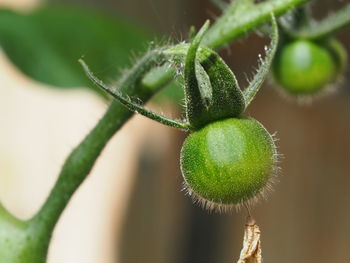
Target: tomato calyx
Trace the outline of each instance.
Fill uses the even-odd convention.
[[[163,66],[170,62],[179,67],[180,71],[184,71],[185,87],[185,99],[186,121],[181,121],[172,119],[146,109],[138,103],[136,103],[117,89],[111,88],[104,83],[93,74],[83,60],[80,61],[87,75],[93,83],[115,99],[131,111],[138,113],[146,117],[166,125],[184,130],[195,131],[214,121],[229,118],[239,117],[251,102],[262,85],[267,76],[278,45],[278,30],[276,21],[273,15],[271,15],[272,27],[271,42],[269,48],[266,47],[266,56],[264,60],[260,59],[260,65],[254,77],[247,88],[242,92],[233,73],[216,52],[208,48],[200,45],[201,41],[209,26],[208,20],[194,38],[191,44],[181,44],[171,47],[165,47],[152,51],[145,55],[142,62],[145,66],[140,69],[137,73],[141,84],[143,79],[155,67]]]
[[[208,27],[208,22],[204,25],[198,33],[193,39],[192,43],[188,46],[185,61],[184,73],[185,85],[186,116],[193,130],[197,130],[215,121],[230,118],[236,118],[240,117],[252,100],[261,86],[267,75],[275,53],[277,48],[278,38],[277,25],[272,15],[272,40],[269,48],[266,48],[267,52],[265,60],[261,61],[260,67],[255,76],[246,89],[242,93],[234,74],[231,70],[216,52],[206,47],[200,46],[201,41]]]

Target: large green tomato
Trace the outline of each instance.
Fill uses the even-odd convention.
[[[308,40],[296,40],[285,43],[280,47],[276,55],[273,66],[273,74],[276,81],[287,93],[295,95],[311,95],[316,94],[329,84],[335,81],[337,78],[343,71],[346,65],[347,57],[346,52],[341,43],[334,39],[321,42],[315,42]]]
[[[211,123],[199,130],[194,132],[187,137],[183,145],[181,152],[181,168],[187,189],[189,194],[210,208],[221,207],[227,205],[236,205],[246,201],[254,197],[263,191],[264,187],[268,185],[274,170],[274,164],[276,153],[276,148],[272,137],[260,123],[253,119],[249,118],[232,118]]]

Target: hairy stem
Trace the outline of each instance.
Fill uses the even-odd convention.
[[[41,225],[43,232],[52,231],[59,217],[72,195],[90,172],[96,160],[107,143],[126,121],[134,114],[117,102],[112,102],[104,116],[85,138],[72,152],[67,159],[62,169],[58,179],[49,197],[40,211],[31,221]],[[127,92],[129,96],[136,96],[144,101],[148,100],[158,90],[159,86],[148,87],[144,87],[140,84],[144,75],[152,68],[156,66],[164,59],[161,51],[157,50],[148,53],[131,69],[119,83],[119,88],[120,92]]]
[[[217,19],[213,26],[208,31],[203,40],[202,44],[215,49],[219,49],[230,43],[234,40],[254,30],[259,26],[267,22],[270,19],[272,12],[276,17],[302,4],[311,1],[309,0],[269,0],[271,1],[266,1],[253,5],[249,2],[246,8],[243,7],[238,9],[233,5],[235,1],[232,2],[232,7],[235,7],[232,11],[230,10]],[[248,1],[241,0],[243,6]],[[233,15],[231,13],[237,10],[238,14]]]

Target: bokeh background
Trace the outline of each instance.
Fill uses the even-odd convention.
[[[0,201],[19,218],[29,218],[41,206],[55,181],[65,157],[99,119],[108,104],[107,99],[90,87],[76,60],[83,56],[97,74],[112,83],[126,66],[154,41],[153,44],[184,40],[191,25],[200,26],[206,18],[215,18],[220,12],[207,0],[63,0],[47,1],[29,0],[0,0],[0,134]],[[246,214],[244,210],[226,215],[211,214],[194,205],[182,191],[182,180],[179,168],[179,152],[185,134],[135,115],[114,138],[103,153],[90,176],[74,196],[56,228],[50,250],[48,263],[113,263],[201,263],[236,262],[240,251]],[[252,213],[262,230],[263,257],[265,262],[303,263],[350,262],[349,248],[350,244],[350,93],[348,68],[344,81],[336,92],[316,100],[310,105],[300,105],[294,100],[283,97],[270,82],[266,84],[246,113],[262,122],[270,132],[277,132],[279,151],[284,156],[281,163],[282,172],[273,193],[253,208]],[[246,75],[251,76],[258,56],[267,40],[252,34],[220,52],[235,73],[243,87],[246,83]],[[173,86],[147,106],[176,116],[181,114],[181,95]],[[349,1],[315,0],[313,8],[318,18],[342,6]],[[350,52],[350,27],[337,34]]]

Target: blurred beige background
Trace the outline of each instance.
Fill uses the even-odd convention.
[[[156,263],[236,262],[241,246],[245,211],[226,215],[210,214],[193,205],[181,190],[181,176],[178,166],[178,156],[184,134],[137,116],[131,120],[107,147],[90,176],[76,194],[59,222],[50,251],[49,263],[85,262]],[[276,132],[279,139],[279,150],[284,156],[281,163],[282,171],[279,182],[267,201],[262,201],[252,211],[262,230],[264,262],[305,263],[350,262],[348,250],[350,243],[350,190],[350,98],[348,70],[345,82],[336,93],[316,101],[310,106],[298,106],[294,101],[284,99],[270,85],[266,85],[248,111],[249,115],[259,120],[272,132]],[[60,91],[32,81],[18,71],[1,52],[0,59],[0,198],[10,210],[24,219],[32,215],[44,200],[55,180],[64,158],[101,116],[107,105],[88,91]],[[192,23],[199,26],[206,16],[213,17],[217,12],[208,1],[183,0],[75,1],[60,2],[84,3],[124,14],[177,39],[186,34],[186,30]],[[222,53],[237,75],[241,83],[245,82],[245,72],[250,76],[258,54],[262,52],[265,41],[253,35],[233,45],[231,49]],[[320,15],[330,8],[338,8],[349,1],[316,0],[324,10],[317,10]],[[0,1],[1,5],[28,9],[37,1]],[[350,29],[346,29],[339,36],[349,52],[350,44]],[[160,108],[167,112],[169,105]]]

